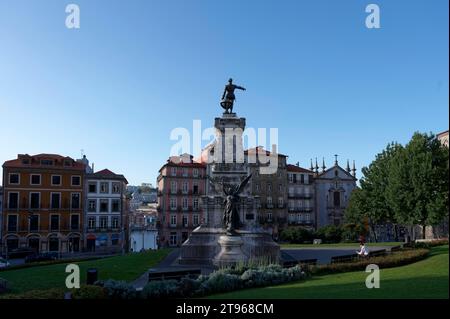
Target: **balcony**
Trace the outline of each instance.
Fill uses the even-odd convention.
[[[291,199],[312,199],[312,194],[304,194],[292,193],[288,193],[288,198]]]
[[[291,220],[287,223],[290,225],[308,226],[313,226],[314,222],[312,221],[305,221],[305,220],[303,221],[299,220],[301,221],[295,220]]]
[[[92,227],[94,228],[88,227],[87,230],[87,232],[105,233],[106,232],[120,232],[120,228],[104,227]]]
[[[313,208],[305,207],[307,208],[299,207],[289,207],[288,211],[291,213],[309,213],[313,211]]]

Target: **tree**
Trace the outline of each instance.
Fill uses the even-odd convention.
[[[390,143],[381,153],[377,154],[374,161],[367,167],[362,167],[362,172],[363,176],[360,180],[360,188],[354,190],[351,195],[348,207],[345,213],[345,217],[348,222],[355,223],[362,223],[367,221],[375,242],[378,240],[376,235],[375,226],[384,223],[396,223],[395,217],[392,209],[387,201],[386,192],[388,184],[388,178],[391,164],[394,157],[403,147],[397,143]]]
[[[448,197],[449,187],[448,183],[449,171],[449,156],[448,149],[442,146],[436,137],[432,134],[415,133],[410,142],[396,153],[389,167],[388,181],[386,191],[387,204],[391,207],[396,220],[409,226],[420,225],[423,230],[422,234],[425,239],[425,227],[431,225],[439,224],[448,214]]]

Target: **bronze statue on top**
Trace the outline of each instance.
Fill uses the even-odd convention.
[[[238,185],[227,185],[223,184],[223,191],[227,198],[224,201],[225,207],[223,215],[223,225],[226,230],[228,235],[233,235],[236,229],[240,227],[239,209],[238,204],[239,206],[240,197],[239,195],[247,184],[251,177],[251,173]]]
[[[233,112],[233,108],[234,102],[236,98],[234,92],[235,89],[246,90],[244,87],[239,86],[232,83],[232,79],[230,78],[228,82],[229,82],[225,87],[220,104],[225,110],[225,112],[223,113],[229,114]]]

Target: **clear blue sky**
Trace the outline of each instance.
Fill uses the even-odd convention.
[[[248,127],[279,128],[279,151],[289,155],[289,161],[309,168],[309,158],[325,158],[329,166],[336,152],[342,160],[355,159],[358,167],[368,164],[389,141],[406,142],[415,131],[438,132],[448,129],[449,104],[448,93],[448,0],[380,1],[333,0],[325,1],[255,1],[195,1],[149,1],[52,0],[40,1],[0,0],[0,162],[15,158],[18,153],[56,153],[79,158],[81,148],[98,169],[108,168],[127,177],[130,183],[155,182],[158,170],[168,157],[173,142],[168,137],[174,127],[192,128],[192,121],[199,118],[204,126],[213,126],[213,119],[222,112],[218,104],[224,85],[229,77],[248,89],[245,93],[238,92],[235,111],[246,119]],[[65,6],[70,3],[79,4],[81,12],[81,28],[77,30],[65,28]],[[381,29],[367,29],[365,6],[375,2],[381,7]]]

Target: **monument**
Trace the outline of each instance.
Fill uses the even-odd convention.
[[[235,99],[234,89],[246,90],[245,88],[235,85],[231,78],[225,88],[220,104],[225,110],[221,117],[215,118],[215,125],[216,133],[215,140],[205,148],[208,181],[205,194],[202,198],[202,205],[204,217],[200,226],[193,231],[187,241],[181,246],[180,263],[185,264],[213,265],[217,267],[232,266],[238,263],[255,262],[279,262],[279,247],[272,239],[271,234],[259,226],[258,219],[257,199],[250,192],[251,178],[250,170],[244,158],[243,139],[243,132],[245,128],[245,118],[238,117],[233,111]]]

